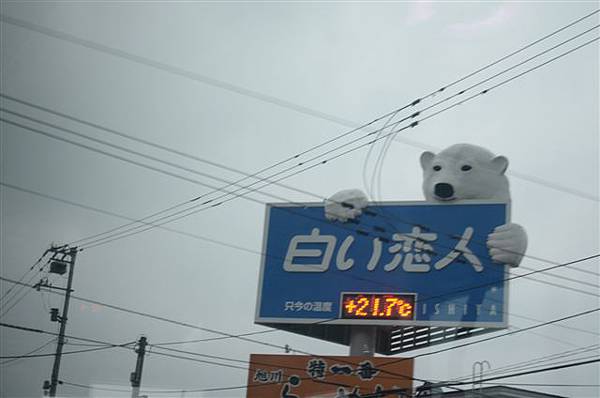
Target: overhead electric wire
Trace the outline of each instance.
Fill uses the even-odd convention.
[[[5,306],[21,292],[21,288],[19,285],[15,284],[7,289],[4,293],[0,299],[0,307]],[[39,257],[26,271],[19,279],[18,282],[22,282],[27,276],[43,259],[48,253],[48,251],[45,251],[42,256]],[[8,297],[11,292],[18,287],[17,291],[15,293],[12,297]],[[32,279],[30,278],[28,284]]]
[[[600,387],[600,384],[565,384],[551,383],[553,384],[545,383],[506,383],[480,383],[483,384],[493,385],[510,386],[530,386],[551,387]]]
[[[580,34],[574,37],[578,37],[585,33],[586,33],[591,30],[591,29],[587,31]],[[573,39],[573,38],[566,40],[569,41]],[[550,50],[547,50],[542,53],[544,53]],[[462,93],[466,90],[464,90],[460,92]],[[226,195],[229,195],[229,193],[226,193]],[[143,229],[146,230],[151,228],[146,228],[148,229]],[[489,80],[488,78],[486,81]],[[558,46],[553,47],[554,48]],[[593,29],[596,27],[592,28]],[[523,61],[526,62],[528,61]],[[508,68],[511,69],[513,68]],[[144,231],[139,231],[142,232]],[[127,236],[129,235],[124,235]],[[532,59],[531,57],[530,59]],[[88,136],[87,138],[89,138]],[[230,184],[231,186],[231,183]]]
[[[318,383],[350,388],[354,386],[351,385],[337,382],[331,382],[310,377],[300,377],[300,380],[309,380]],[[201,363],[211,362],[194,358],[178,355],[154,352],[154,354]],[[405,379],[413,381],[426,382],[427,380],[411,376],[379,369],[382,372],[387,373],[398,378]],[[221,366],[244,370],[245,371],[250,371],[257,370],[250,366],[246,367],[224,364],[218,364]],[[270,383],[265,383],[249,385],[244,386],[243,388],[259,388],[271,384],[282,384],[279,382],[272,382]],[[240,361],[241,362],[245,362],[251,365],[259,364],[257,361]],[[326,359],[328,357],[314,354],[308,354],[312,356]],[[349,361],[340,361],[355,366],[359,364]],[[464,391],[460,389],[450,385],[449,388],[459,391]],[[158,391],[156,393],[173,393],[173,391],[162,392]],[[227,389],[237,389],[240,387],[227,387]],[[292,368],[285,366],[286,369],[299,369],[297,368]],[[218,391],[221,389],[209,389],[212,391]],[[193,390],[185,389],[186,392],[191,392]],[[352,398],[352,395],[345,395],[349,398]],[[175,392],[179,392],[183,390],[178,390]],[[208,392],[209,390],[204,390]]]
[[[56,356],[56,353],[49,353],[45,354],[30,354],[10,356],[0,356],[0,359],[15,359],[30,358],[51,357]],[[102,350],[115,348],[116,346],[102,345],[104,346],[99,347],[63,352],[61,355],[74,354],[82,353],[91,352]],[[130,345],[130,343],[126,345]]]
[[[598,363],[600,359],[596,359],[560,365],[524,372],[509,374],[492,378],[483,379],[480,384],[500,384],[498,383],[487,383],[492,380],[498,380],[523,376],[533,374],[543,373],[558,370],[588,365],[594,363]],[[257,384],[253,385],[230,386],[213,388],[204,388],[200,389],[192,388],[186,388],[167,390],[144,390],[144,393],[156,394],[193,393],[212,392],[225,391],[239,389],[259,387],[265,385]],[[596,387],[599,385],[591,384],[555,384],[533,383],[499,383],[503,385],[542,386],[566,386],[589,387]],[[63,381],[62,383],[68,385],[76,386],[81,388],[120,392],[129,392],[129,390],[122,390],[88,386],[80,384],[72,383]],[[457,385],[467,385],[472,383],[472,381],[457,383],[442,383],[436,384],[436,387],[455,389]],[[361,395],[363,397],[381,397],[381,394],[387,395],[395,392],[399,392],[399,389],[385,390],[373,394]],[[471,395],[487,397],[486,393],[474,390],[469,392]],[[281,384],[279,383],[265,383],[266,385],[273,384]],[[413,380],[420,380],[413,377]],[[350,398],[350,394],[345,396]],[[339,383],[330,383],[335,385]]]
[[[260,251],[254,250],[237,245],[198,235],[165,227],[160,227],[171,232],[180,234],[203,241],[208,241],[215,244],[219,244],[228,247],[251,253],[262,256],[269,255]],[[79,204],[75,202],[66,200],[20,187],[0,181],[0,184],[8,187],[14,189],[31,194],[37,195],[44,198],[55,200],[75,206],[79,206]],[[119,217],[127,219],[131,219],[126,216],[85,205],[81,205],[80,207],[90,210],[99,212],[102,214],[107,214],[115,217]],[[539,322],[539,320],[521,315],[515,314],[514,313],[509,315],[511,315],[532,321]],[[568,290],[572,290],[572,288],[563,286],[561,285],[562,288],[566,288]],[[537,281],[536,279],[528,278],[529,279]]]
[[[135,218],[96,207],[90,206],[62,198],[36,191],[12,184],[0,181],[0,186],[4,186],[15,190],[27,193],[73,206],[81,208],[117,218],[128,220],[135,220],[138,222]],[[199,240],[216,244],[246,252],[259,255],[265,255],[261,251],[252,249],[227,242],[196,234],[180,230],[167,227],[162,225],[156,227],[164,230],[173,233]]]
[[[179,154],[180,155],[196,159],[196,160],[205,161],[205,159],[200,159],[194,156],[186,154],[180,151],[174,150],[165,146],[152,143],[146,140],[137,139],[137,138],[117,131],[113,129],[108,129],[102,126],[97,125],[97,124],[84,121],[78,118],[72,117],[59,112],[54,111],[48,108],[43,107],[20,100],[9,96],[4,96],[7,98],[12,99],[19,102],[23,104],[27,104],[36,108],[47,112],[51,112],[57,115],[70,118],[72,120],[92,126],[97,128],[101,128],[105,130],[137,141]],[[427,97],[432,95],[449,87],[469,77],[478,73],[483,70],[500,62],[505,59],[530,47],[577,23],[597,13],[599,11],[595,11],[569,24],[564,27],[559,29],[524,47],[496,61],[491,64],[476,71],[463,78],[462,78],[447,86],[430,94]],[[413,105],[420,100],[416,100],[411,103],[406,105],[379,118],[374,120],[374,121],[360,127],[359,129],[369,125],[378,120],[391,114],[394,114],[401,110]],[[588,32],[588,31],[582,33],[566,41],[569,41],[584,34]],[[313,147],[307,151],[303,152],[304,153],[309,152],[317,147]],[[300,155],[296,155],[287,159],[294,159]],[[555,48],[565,43],[565,42],[551,48]],[[261,172],[260,171],[250,176],[252,177]],[[538,56],[548,51],[547,50],[537,55]],[[463,93],[467,90],[462,90],[459,94]],[[497,76],[505,72],[505,71],[500,73],[494,76]],[[528,62],[524,61],[518,65]],[[536,56],[533,57],[528,60],[536,57]],[[425,109],[432,108],[430,107]],[[471,88],[475,86],[471,86]],[[242,179],[245,180],[246,178]],[[422,99],[426,97],[421,98]]]
[[[6,300],[3,304],[2,312],[0,314],[0,318],[4,317],[26,297],[32,290],[27,290],[23,291],[24,287],[20,285],[13,295]],[[41,273],[47,264],[46,263],[35,272],[25,283],[25,285],[30,285],[33,280]],[[17,286],[16,283],[13,287]]]
[[[145,317],[177,325],[189,328],[212,333],[262,345],[268,346],[272,348],[285,349],[285,347],[275,344],[249,338],[237,336],[233,334],[180,321],[178,321],[164,317],[129,309],[123,307],[72,295],[71,298],[77,300],[100,305],[104,307],[113,309]],[[411,358],[432,355],[437,353],[459,348],[495,339],[500,337],[518,334],[541,327],[590,314],[599,310],[600,308],[596,308],[571,315],[550,321],[544,322],[517,330],[490,337],[469,343],[458,345],[449,349],[444,349],[417,355]],[[312,354],[298,350],[293,350],[299,353],[303,353],[308,355]],[[2,277],[1,280],[6,280],[7,278]],[[62,293],[55,292],[57,295]],[[319,324],[324,322],[315,322]],[[5,324],[0,323],[0,326]]]
[[[428,356],[457,349],[462,348],[508,336],[518,334],[559,322],[591,314],[600,311],[600,307],[592,309],[584,311],[578,312],[574,314],[559,318],[553,320],[530,326],[515,331],[511,331],[504,333],[488,337],[478,340],[460,344],[453,346],[453,347],[436,350],[412,356],[410,359],[414,359],[420,357]],[[397,360],[393,360],[378,366],[386,366],[406,360],[405,358]]]
[[[534,55],[516,64],[482,80],[454,94],[444,98],[420,110],[420,113],[427,111],[441,104],[460,96],[473,89],[535,59],[549,52],[598,28],[600,23],[590,28]],[[381,177],[383,162],[386,156],[390,146],[396,135],[390,135],[384,142],[380,153],[376,161],[372,176],[371,191],[371,196],[373,196],[376,188],[381,195]],[[370,146],[365,162],[365,166],[363,169],[363,178],[365,187],[369,187],[366,181],[366,166],[373,146]],[[527,181],[540,183],[541,179],[530,177]],[[554,183],[544,183],[540,184],[554,188]],[[392,115],[388,122],[394,117]],[[523,175],[521,172],[516,175]],[[590,197],[587,194],[583,196]],[[598,197],[596,201],[600,200]]]
[[[170,351],[180,354],[184,354],[219,360],[241,363],[252,365],[267,366],[272,365],[267,363],[262,363],[258,361],[248,361],[235,358],[230,358],[219,356],[211,355],[185,350],[181,350],[159,347],[153,344],[152,347]],[[533,367],[538,367],[539,365],[534,365],[530,364],[525,366],[507,367],[501,371],[503,373],[510,371],[529,369]],[[156,354],[170,356],[181,359],[191,359],[177,355],[168,355],[152,350],[153,354]],[[571,363],[575,359],[570,359],[570,360],[552,363],[553,366],[562,365],[562,364]],[[581,358],[577,358],[578,361],[586,360],[596,358],[599,356],[597,355]],[[297,368],[286,366],[286,369],[291,370],[300,370],[304,372],[305,368]],[[486,372],[486,377],[500,372]],[[446,383],[460,382],[460,380],[447,381]],[[394,376],[384,376],[382,378],[391,378]],[[199,360],[199,362],[204,363],[208,361],[203,360]],[[419,381],[425,381],[420,379],[414,378]],[[556,355],[554,359],[560,359],[561,357],[556,358]],[[240,368],[236,366],[232,366],[235,368]],[[247,367],[242,369],[248,369]]]
[[[244,367],[217,362],[188,357],[160,352],[152,352],[153,355],[156,355],[182,359],[205,364],[242,370],[246,371],[253,370],[251,367]],[[107,342],[102,342],[97,340],[79,337],[69,336],[69,337],[77,340],[99,342],[105,344],[106,347],[95,348],[86,350],[73,351],[68,353],[75,353],[92,351],[96,351],[100,349],[115,348],[115,347],[124,348],[129,345],[133,344],[133,342],[118,345]],[[18,325],[8,324],[0,322],[0,327],[5,327],[37,333],[57,335],[57,334],[39,329],[31,328]],[[390,372],[387,373],[412,380],[424,381],[426,380],[419,379],[406,375],[401,375]],[[53,356],[56,354],[39,354],[41,355],[20,356],[23,357],[36,357]],[[346,386],[348,385],[333,382],[321,381],[324,383],[339,386]],[[239,362],[250,363],[252,362],[239,360]],[[175,351],[172,349],[164,349],[162,350]],[[223,359],[231,361],[233,359],[225,358]],[[458,388],[450,387],[460,391]]]
[[[91,300],[75,296],[72,296],[72,298],[82,301],[100,305],[119,310],[132,312],[121,307],[116,306],[93,300]],[[560,265],[563,266],[567,266],[573,263],[580,262],[599,257],[600,255],[595,255]],[[158,317],[136,311],[132,311],[138,315],[154,317],[156,319],[166,321],[171,321],[166,318]],[[479,285],[472,287],[460,289],[461,292],[483,287],[487,285],[495,284],[493,283]],[[420,300],[420,302],[428,301],[432,299],[441,297],[445,295],[436,295]],[[504,280],[517,279],[527,275],[517,275]],[[8,278],[0,277],[0,279],[13,283],[16,283]],[[229,337],[233,338],[244,337],[241,336],[226,334]],[[530,274],[535,273],[544,272],[544,270],[538,270],[530,273]],[[331,319],[318,322],[319,323],[325,323],[331,321]],[[519,317],[528,318],[513,313],[512,315]],[[60,295],[62,293],[51,291],[49,292]],[[447,294],[455,294],[457,291],[453,291]],[[251,339],[241,338],[244,340],[255,341]],[[558,268],[556,266],[548,268],[551,269]],[[210,331],[206,329],[201,329],[199,330]],[[188,323],[184,325],[190,327]],[[192,327],[197,328],[192,325]],[[213,333],[220,334],[215,332]]]
[[[62,138],[49,133],[46,133],[40,130],[29,127],[16,123],[8,121],[10,123],[15,124],[18,126],[33,132],[38,132],[44,135],[49,135],[56,138],[63,140]],[[261,204],[265,204],[265,203],[252,198],[244,197],[247,199]],[[92,247],[95,245],[90,243],[89,246],[78,249],[83,251],[83,249]],[[73,141],[67,140],[66,141],[75,145],[79,144]],[[88,145],[82,145],[88,149],[94,150],[95,148],[86,146]],[[157,224],[152,224],[146,228],[154,228]],[[337,226],[341,228],[348,229],[348,227],[339,225]],[[118,156],[114,155],[118,158],[124,160],[128,159]],[[108,152],[100,151],[105,154],[108,154]],[[137,162],[131,161],[129,162],[133,162],[136,164],[140,164]],[[203,185],[207,185],[200,182],[197,182]],[[0,118],[0,120],[6,120],[1,118]],[[318,220],[321,221],[323,220]]]
[[[83,388],[90,390],[107,391],[112,392],[116,392],[131,393],[131,389],[114,389],[103,387],[99,387],[89,386],[81,384],[69,382],[63,380],[59,380],[59,384],[76,387]]]
[[[501,86],[545,65],[586,46],[598,40],[598,37],[591,40],[544,62],[517,75],[503,81],[479,93],[473,95],[459,102],[449,106],[427,117],[412,123],[409,125],[393,131],[390,133],[383,136],[382,138],[390,134],[394,134],[408,128],[414,127],[423,121],[431,118],[454,107],[464,103],[476,97],[487,93],[491,90]],[[371,141],[341,153],[328,159],[312,165],[285,177],[284,178],[288,178],[292,176],[306,171],[318,166],[339,158],[373,143],[375,141]],[[218,203],[218,205],[233,199],[231,198]],[[195,213],[194,212],[184,215],[188,216]],[[279,178],[276,182],[283,178]],[[173,219],[176,220],[180,217]],[[129,234],[123,236],[129,236]],[[255,191],[256,189],[251,190]]]
[[[579,361],[586,361],[592,359],[600,359],[600,354],[596,354],[594,355],[590,355],[577,358],[567,359],[569,360],[554,361],[549,364],[555,366],[571,363],[576,360]],[[515,368],[510,371],[521,371],[539,369],[541,368],[539,364],[533,365],[523,365]],[[505,374],[506,371],[502,371],[500,372],[485,372],[485,375],[488,376],[501,374]]]
[[[522,75],[540,67],[554,60],[559,58],[580,48],[586,45],[590,44],[597,39],[593,40],[583,44],[560,55],[544,63],[533,68],[518,75],[496,85],[492,88],[500,87],[499,86],[518,77],[522,76]],[[488,92],[490,89],[482,91],[483,92],[470,97],[462,101],[458,104],[461,104],[477,96]],[[445,110],[442,110],[433,115],[430,116],[422,120],[430,118],[440,113]],[[342,156],[348,152],[342,154],[335,157]],[[452,105],[456,106],[457,104]],[[356,149],[358,148],[354,148],[354,150]],[[315,166],[313,165],[311,168]],[[445,108],[448,109],[450,108]],[[414,121],[413,124],[414,126]]]
[[[564,317],[525,328],[515,331],[509,332],[468,343],[458,345],[448,348],[439,350],[416,355],[412,357],[388,362],[384,364],[379,365],[380,370],[385,371],[382,367],[409,359],[415,359],[419,357],[427,356],[481,343],[502,337],[516,334],[541,327],[586,315],[597,312],[600,308],[593,309],[581,312]],[[163,320],[183,326],[192,327],[192,328],[206,331],[208,329],[193,325],[177,321],[169,320],[167,318],[154,316],[154,315],[145,314],[143,315],[155,319]],[[41,333],[57,335],[58,334],[20,326],[0,323],[0,326]],[[139,315],[144,314],[136,311],[128,310],[123,308],[95,301],[95,303],[111,308],[114,308]],[[249,341],[278,348],[284,348],[271,343],[262,342],[252,339],[242,338],[242,340]],[[98,343],[111,344],[101,341],[67,336],[74,339]],[[294,350],[296,352],[314,356],[314,354],[299,350]],[[93,301],[72,296],[73,299],[78,299],[84,301],[92,302]],[[213,330],[212,333],[223,334],[230,334]]]
[[[8,302],[5,307],[0,314],[0,318],[3,318],[15,307],[30,293],[31,293],[31,290],[18,290],[14,296],[13,297],[14,301],[9,305],[8,306]],[[26,283],[31,283],[31,278],[28,282]],[[19,293],[21,293],[20,297]]]
[[[42,345],[26,353],[21,355],[21,356],[25,356],[33,354],[43,349],[56,341],[56,338],[53,338],[48,341]],[[11,363],[18,362],[19,360],[17,357],[16,359],[12,359],[1,362],[0,361],[0,366],[4,366],[7,365]]]
[[[193,343],[204,342],[209,342],[227,339],[229,339],[232,337],[224,336],[217,337],[198,339],[179,341],[172,341],[156,343],[153,345],[158,346],[163,346],[180,345]],[[277,331],[277,329],[267,329],[269,330],[264,330],[244,333],[240,334],[236,334],[235,336],[243,336],[241,337],[263,334],[273,333]]]
[[[287,108],[311,116],[319,118],[350,127],[355,128],[353,132],[366,126],[334,116],[272,96],[203,75],[137,55],[88,40],[82,39],[74,35],[63,32],[5,15],[0,14],[0,18],[3,22],[26,29],[51,37],[133,62],[213,86],[269,103]],[[555,35],[597,14],[600,10],[595,10],[543,36],[496,60],[491,62],[460,78],[394,111],[387,113],[384,117],[435,95],[513,56],[518,54]],[[406,142],[410,145],[423,147],[414,143]],[[541,179],[529,179],[533,182],[539,182]],[[575,190],[570,190],[571,194],[576,194]],[[557,188],[557,184],[552,184],[553,188]],[[595,197],[591,199],[598,201],[600,199]],[[590,198],[589,194],[581,197]]]
[[[595,359],[560,365],[553,366],[545,368],[499,376],[485,378],[478,381],[478,384],[492,381],[523,376],[528,375],[548,372],[558,370],[582,366],[600,362],[600,358]],[[457,386],[468,385],[474,383],[471,381],[465,381],[461,382],[436,384],[436,387],[447,388],[452,388]],[[372,394],[363,395],[364,398],[377,398],[379,395]],[[472,394],[477,394],[477,390],[472,390],[468,392]],[[394,390],[384,390],[383,393],[388,393]]]
[[[185,170],[221,181],[228,181],[221,178],[216,177],[191,169],[180,166],[171,162],[164,161],[155,157],[146,155],[137,151],[134,151],[108,142],[83,135],[72,130],[68,129],[49,123],[15,112],[10,111],[3,108],[0,108],[4,112],[38,123],[73,134],[77,136],[89,139],[95,142],[99,143],[140,156],[150,158],[148,159],[159,161],[168,165],[181,168]],[[572,282],[584,284],[597,288],[599,286],[588,283],[589,282],[570,279]],[[264,195],[275,197],[276,199],[285,200],[285,198],[267,193],[261,193]],[[40,130],[34,129],[30,131],[43,133]],[[155,224],[149,224],[148,229],[153,228]],[[566,277],[559,277],[562,281],[570,278]],[[51,138],[59,138],[57,136],[50,134]],[[318,196],[309,192],[303,191],[304,193],[308,193],[314,196]],[[548,276],[558,277],[549,273]],[[73,141],[68,140],[69,143],[73,144]],[[197,182],[202,185],[207,185],[200,182]],[[140,227],[135,227],[131,229],[136,229]],[[26,128],[22,125],[18,125],[21,127]],[[89,244],[93,245],[94,241]],[[259,202],[263,204],[265,202]],[[326,199],[321,197],[320,197],[322,199]]]
[[[566,364],[549,367],[541,369],[532,370],[506,375],[490,377],[480,380],[477,382],[482,383],[509,378],[517,377],[551,371],[574,367],[576,367],[600,362],[600,358],[595,359]],[[452,386],[461,385],[471,384],[473,382],[470,381],[466,382],[451,383]],[[442,385],[445,387],[447,385]]]
[[[12,329],[25,331],[34,333],[51,335],[54,336],[58,336],[61,334],[54,332],[52,332],[40,329],[19,325],[9,324],[4,322],[0,322],[0,327],[4,327]],[[64,337],[75,340],[93,343],[113,347],[125,347],[131,345],[135,343],[135,341],[130,342],[121,344],[115,344],[95,339],[79,337],[65,334]]]
[[[502,84],[506,83],[506,81],[504,82],[499,84],[494,87],[497,87]],[[546,63],[543,64],[545,64],[557,58],[559,57],[556,57],[551,60],[546,62]],[[585,44],[584,45],[590,44],[589,43],[589,42]],[[570,51],[569,52],[575,51],[574,50],[574,49]],[[566,54],[561,54],[561,56],[563,56]],[[521,74],[521,75],[525,73],[527,73],[527,71]],[[472,98],[473,98],[473,96],[470,98],[466,100],[468,100]],[[537,65],[539,66],[535,67],[536,68],[542,65]],[[146,228],[148,229],[152,228],[150,227]],[[511,80],[515,78],[510,78],[512,79],[508,79]],[[463,102],[467,101],[465,100],[466,101],[461,101]],[[581,47],[580,45],[579,49]],[[142,232],[144,231],[139,231]],[[489,91],[488,89],[487,91]]]
[[[553,361],[586,353],[592,351],[598,351],[600,346],[599,343],[587,346],[577,348],[535,358],[531,358],[526,360],[499,367],[485,372],[486,375],[491,375],[503,372],[519,370],[524,367],[539,366],[541,363]],[[472,374],[468,374],[460,377],[453,377],[448,380],[449,382],[466,380],[472,378]],[[575,359],[570,359],[571,361]]]
[[[20,277],[18,281],[21,282],[23,281],[29,272],[31,272],[36,266],[36,265],[40,263],[47,254],[49,252],[46,252],[35,261],[28,269],[25,274],[24,274]],[[0,302],[3,302],[4,300],[17,285],[13,285],[15,286],[11,287],[6,291],[4,293],[0,299]]]
[[[429,301],[436,298],[471,290],[476,289],[495,284],[500,281],[505,281],[522,278],[532,274],[544,272],[549,270],[567,266],[577,263],[600,257],[600,253],[556,266],[549,267],[544,269],[534,271],[524,274],[511,276],[501,280],[460,289],[451,291],[449,293],[431,296],[418,300],[421,302]],[[95,304],[106,306],[110,308],[128,311],[122,308],[97,301],[80,298],[76,296],[71,297],[82,301],[86,301]],[[16,282],[4,277],[0,277],[0,279],[13,283]],[[325,323],[331,321],[332,319],[316,322],[319,323]],[[140,315],[148,315],[142,313],[134,312]],[[57,294],[61,294],[61,293],[50,291],[52,293]],[[238,337],[234,335],[227,335],[231,337]],[[165,320],[165,318],[159,317],[160,320]],[[587,292],[586,293],[593,295],[593,293]]]
[[[159,320],[169,322],[175,322],[179,325],[198,329],[197,327],[187,324],[182,324],[177,321],[173,321],[166,318],[156,316],[140,312],[109,304],[72,295],[72,298],[77,300],[94,304],[117,310],[131,313],[142,316],[150,317]],[[271,330],[239,334],[233,334],[225,333],[225,337],[221,337],[221,339],[226,338],[236,338],[261,344],[262,342],[258,340],[248,339],[245,338],[246,336],[269,333],[278,331],[277,330]],[[555,326],[593,334],[597,336],[599,334],[593,332],[568,326],[567,325],[555,324]],[[541,321],[506,312],[507,314],[532,320],[539,322]],[[15,281],[0,276],[0,279],[8,282],[15,283]],[[334,319],[329,319],[324,321],[314,322],[317,323],[327,323]],[[207,330],[215,334],[223,334],[218,331]],[[62,295],[62,293],[53,291],[48,291],[51,293]],[[162,344],[154,344],[154,346],[158,346]],[[199,330],[207,331],[204,328]],[[278,346],[275,346],[275,348],[282,348]],[[215,339],[207,339],[211,341]]]
[[[495,86],[496,87],[499,85]],[[563,55],[564,55],[564,54],[563,53]],[[556,58],[555,57],[555,59],[556,59]],[[538,67],[539,67],[539,66],[538,65]],[[536,68],[537,68],[537,67],[536,66]],[[489,91],[489,90],[488,89],[488,91]],[[463,102],[464,102],[464,101],[463,100]],[[439,113],[439,112],[438,111],[438,113]]]

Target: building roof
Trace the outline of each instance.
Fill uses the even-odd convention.
[[[528,390],[505,386],[494,386],[490,387],[484,387],[480,389],[464,391],[454,391],[442,393],[439,398],[450,398],[454,397],[457,398],[461,397],[470,398],[546,398],[568,398],[568,397],[545,393]]]

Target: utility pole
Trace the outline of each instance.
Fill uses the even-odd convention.
[[[68,316],[69,303],[72,290],[73,275],[77,251],[76,247],[70,248],[65,245],[60,247],[53,247],[48,250],[52,253],[50,261],[50,273],[56,273],[62,275],[68,271],[68,280],[66,289],[55,287],[48,285],[47,280],[44,282],[40,281],[37,286],[38,288],[42,286],[65,291],[65,297],[63,307],[62,315],[58,315],[58,309],[54,308],[51,311],[51,320],[60,323],[60,327],[55,357],[50,382],[46,381],[44,383],[45,394],[49,393],[50,397],[56,397],[56,389],[59,382],[59,372],[62,353],[65,338],[64,338]]]
[[[134,351],[138,354],[137,359],[135,371],[131,373],[130,378],[131,383],[132,387],[132,398],[139,398],[139,392],[141,384],[143,366],[145,353],[145,349],[147,344],[147,338],[143,336],[138,340],[135,350]]]

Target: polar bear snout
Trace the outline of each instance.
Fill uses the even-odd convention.
[[[434,188],[434,192],[435,196],[443,200],[447,200],[453,198],[454,194],[454,189],[452,185],[447,183],[437,183]]]

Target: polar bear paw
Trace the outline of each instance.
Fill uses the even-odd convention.
[[[368,199],[362,191],[357,189],[351,189],[347,190],[343,190],[336,193],[325,201],[325,216],[328,220],[346,222],[355,219],[361,214],[363,209],[367,206]]]
[[[490,256],[494,262],[505,264],[515,267],[519,266],[527,247],[527,234],[523,227],[515,223],[510,223],[496,227],[488,236],[487,244]]]

